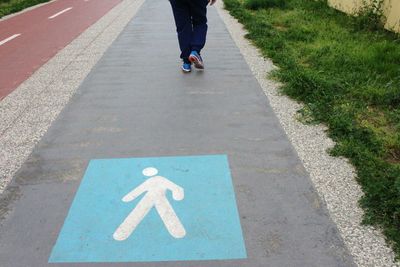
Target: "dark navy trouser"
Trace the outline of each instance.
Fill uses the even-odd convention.
[[[204,46],[206,41],[207,27],[207,8],[208,0],[170,0],[171,5],[173,10],[174,17],[176,25],[180,49],[181,51],[181,57],[184,61],[188,61],[188,57],[193,50],[199,53]]]

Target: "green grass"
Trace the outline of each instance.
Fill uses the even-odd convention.
[[[51,1],[49,0],[0,0],[0,18],[7,15],[20,11],[24,9],[38,4],[41,3]]]
[[[248,0],[244,2],[245,7],[249,9],[256,10],[264,8],[278,7],[282,8],[286,6],[286,1],[284,0]]]
[[[258,0],[224,0],[226,8],[249,30],[248,37],[280,68],[271,76],[283,82],[282,91],[291,97],[304,103],[306,107],[300,113],[312,116],[314,122],[321,122],[329,126],[329,136],[338,143],[331,152],[334,156],[346,156],[357,169],[357,179],[365,194],[360,203],[365,210],[364,223],[373,225],[383,230],[389,242],[393,247],[399,259],[400,253],[400,41],[399,36],[379,28],[372,31],[370,25],[364,28],[361,22],[365,17],[353,18],[328,7],[327,2],[320,0],[286,0],[285,5],[270,5],[271,0],[266,0],[265,6]]]

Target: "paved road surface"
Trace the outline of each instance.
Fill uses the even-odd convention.
[[[0,201],[0,251],[1,267],[34,266],[280,266],[355,266],[324,206],[260,88],[215,10],[210,9],[210,32],[204,56],[207,70],[184,75],[179,71],[177,44],[169,3],[165,0],[148,0],[85,80],[78,91],[17,174]],[[224,251],[224,247],[219,247],[221,254],[233,256],[213,261],[207,253],[196,255],[193,261],[178,261],[195,249],[207,249],[207,244],[214,244],[222,237],[203,228],[206,218],[201,217],[196,228],[204,231],[195,231],[188,226],[191,218],[185,214],[184,205],[200,188],[185,187],[185,198],[166,195],[186,228],[186,237],[175,239],[169,236],[155,212],[134,233],[130,240],[144,236],[145,227],[151,230],[152,236],[136,249],[143,249],[142,262],[137,261],[117,263],[111,249],[96,250],[80,263],[47,263],[58,238],[64,243],[59,246],[59,253],[70,256],[98,245],[88,241],[97,225],[113,224],[113,229],[120,224],[106,218],[109,214],[98,209],[98,202],[91,202],[93,196],[105,205],[112,203],[116,213],[120,212],[121,197],[133,188],[105,183],[126,164],[118,158],[152,157],[157,159],[131,160],[172,168],[176,174],[184,172],[188,179],[192,179],[192,169],[180,168],[192,164],[175,158],[165,164],[165,156],[197,156],[201,155],[227,155],[231,175],[226,171],[227,165],[208,163],[203,165],[204,173],[213,170],[228,179],[212,190],[214,198],[229,201],[226,210],[217,209],[207,201],[195,203],[201,209],[210,211],[210,218],[216,218],[222,233],[237,221],[239,225],[232,234],[239,246],[244,245],[247,257],[242,252]],[[157,246],[167,240],[172,247],[192,239],[193,245],[173,252],[176,261],[152,262],[156,255]],[[110,231],[104,245],[116,246]],[[131,165],[136,178],[142,172],[141,166]],[[166,177],[181,186],[186,181],[167,175]],[[135,249],[118,243],[128,256]],[[216,181],[208,178],[199,182],[214,185]],[[120,195],[112,200],[110,196],[115,188]],[[111,159],[103,161],[93,161],[85,174],[89,161],[94,159]],[[60,238],[68,226],[71,233]],[[131,174],[127,173],[114,179],[124,179]],[[235,194],[229,188],[230,176]],[[99,244],[105,237],[95,236]],[[82,233],[77,240],[73,239],[77,232]],[[96,191],[96,182],[103,191]],[[239,242],[243,233],[244,243]],[[236,205],[239,217],[235,215]]]
[[[9,94],[59,51],[122,0],[59,0],[40,7],[5,20],[0,21],[0,100]]]

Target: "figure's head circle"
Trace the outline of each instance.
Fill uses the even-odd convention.
[[[144,173],[142,174],[149,177],[154,176],[158,174],[158,170],[156,168],[152,167],[147,167],[149,168],[145,168],[142,173]]]

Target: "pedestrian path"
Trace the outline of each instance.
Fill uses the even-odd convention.
[[[20,170],[0,200],[0,250],[1,266],[282,266],[353,266],[353,262],[325,208],[260,88],[215,10],[209,8],[209,29],[208,44],[203,53],[207,70],[184,75],[179,71],[180,63],[177,59],[179,54],[173,20],[168,0],[148,0],[92,71]]]

